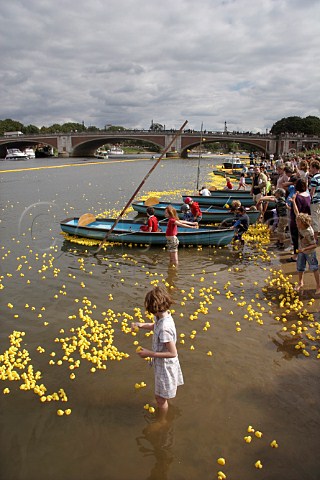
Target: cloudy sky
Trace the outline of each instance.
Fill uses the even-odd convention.
[[[304,117],[311,114],[320,117],[320,37],[319,33],[320,5],[319,0],[126,0],[11,0],[2,3],[0,13],[0,59],[0,119],[11,118],[27,125],[48,126],[55,123],[76,122],[103,127],[109,124],[135,128],[148,128],[152,120],[171,128],[178,128],[185,120],[189,120],[189,128],[200,129],[201,123],[206,130],[223,130],[225,120],[229,130],[252,131],[265,131],[281,118],[293,115]]]

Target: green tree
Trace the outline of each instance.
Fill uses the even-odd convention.
[[[288,132],[291,133],[302,133],[310,135],[320,135],[320,119],[314,116],[310,116],[303,118],[296,116],[292,116],[283,118],[275,123],[272,127],[270,131],[273,134],[279,134]]]
[[[39,132],[39,128],[36,126],[31,124],[25,127],[24,128],[24,133],[27,134],[38,134]]]
[[[20,131],[24,133],[24,127],[22,123],[11,119],[0,120],[0,134],[2,135],[5,133],[3,132],[16,131]]]

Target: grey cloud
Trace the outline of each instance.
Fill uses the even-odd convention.
[[[224,120],[230,121],[230,128],[248,130],[259,128],[263,131],[284,116],[293,114],[303,116],[310,114],[320,116],[318,96],[320,51],[317,32],[320,13],[320,2],[308,0],[302,4],[296,0],[264,0],[256,4],[249,0],[234,1],[202,0],[196,2],[189,0],[164,1],[156,4],[146,0],[91,0],[90,7],[82,0],[68,0],[56,3],[40,0],[5,2],[0,11],[1,30],[0,35],[1,48],[0,97],[2,115],[41,126],[68,121],[85,121],[86,125],[95,124],[100,127],[110,123],[134,127],[148,127],[152,118],[171,127],[178,127],[187,116],[191,128],[199,128],[203,120],[207,129],[222,129]]]

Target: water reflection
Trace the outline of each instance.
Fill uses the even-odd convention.
[[[176,418],[181,415],[180,410],[170,404],[169,411],[164,419],[160,416],[150,420],[148,416],[145,421],[150,422],[142,431],[142,435],[136,438],[137,446],[143,457],[148,457],[153,456],[155,461],[154,465],[145,480],[167,480],[169,477],[169,470],[175,456],[173,451],[174,443],[174,428]]]
[[[295,346],[297,342],[297,339],[292,337],[288,337],[287,335],[283,335],[279,332],[278,331],[277,336],[280,340],[275,339],[277,338],[272,338],[272,341],[277,348],[277,351],[283,353],[283,358],[286,360],[292,360],[292,358],[297,358],[300,354],[301,356],[301,351],[296,349]]]

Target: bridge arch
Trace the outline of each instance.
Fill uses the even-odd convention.
[[[73,137],[72,143],[73,147],[72,156],[75,157],[87,156],[89,157],[94,156],[95,151],[100,147],[106,144],[117,144],[123,141],[127,140],[131,142],[135,141],[140,143],[142,142],[157,146],[162,149],[164,145],[163,146],[163,141],[155,139],[150,136],[146,136],[146,138],[129,136],[124,134],[122,135],[119,131],[119,134],[112,136],[109,135],[104,137],[100,135],[92,139],[78,137]]]
[[[50,141],[44,140],[46,139],[41,139],[41,143],[38,139],[27,137],[21,137],[17,138],[10,138],[3,140],[0,144],[0,158],[5,158],[7,153],[7,149],[13,148],[17,148],[22,151],[28,147],[35,148],[41,144],[50,148],[51,149],[57,148],[57,143],[54,138]]]
[[[205,134],[204,137],[205,140],[200,140],[199,138],[190,140],[190,143],[186,144],[183,142],[181,153],[181,158],[187,158],[188,154],[188,150],[189,150],[201,145],[204,147],[208,144],[213,143],[227,144],[236,143],[249,146],[256,150],[264,152],[266,155],[269,151],[269,147],[268,143],[264,140],[258,141],[260,140],[255,140],[251,141],[246,138],[246,139],[235,138],[234,136],[230,137],[226,136],[213,137],[210,135]]]

